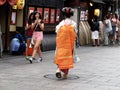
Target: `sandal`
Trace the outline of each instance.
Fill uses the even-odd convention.
[[[56,72],[56,76],[57,78],[61,78],[62,76],[61,77],[61,72]]]
[[[24,58],[27,60],[29,60],[29,57],[27,56]]]

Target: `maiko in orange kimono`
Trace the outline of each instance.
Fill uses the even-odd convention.
[[[57,33],[56,40],[56,50],[55,54],[54,63],[57,64],[58,68],[62,70],[69,69],[69,68],[73,68],[73,49],[76,36],[74,29],[75,28],[71,25],[63,25],[65,26],[61,26]]]

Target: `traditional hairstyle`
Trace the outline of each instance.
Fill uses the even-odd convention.
[[[69,18],[69,17],[73,16],[74,12],[74,11],[75,10],[70,7],[64,7],[62,10],[62,15]]]

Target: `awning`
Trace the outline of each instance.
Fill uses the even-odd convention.
[[[95,3],[105,4],[102,0],[90,0]]]

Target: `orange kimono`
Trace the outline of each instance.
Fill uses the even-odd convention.
[[[63,25],[65,26],[61,26],[57,33],[56,40],[56,50],[55,54],[54,63],[57,64],[59,69],[66,69],[73,68],[73,49],[76,36],[76,34],[74,30],[74,27],[70,25]]]

